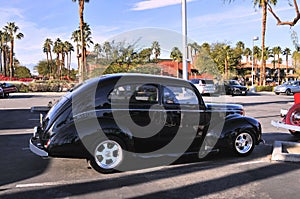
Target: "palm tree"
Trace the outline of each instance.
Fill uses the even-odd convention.
[[[278,47],[274,47],[272,50],[274,55],[274,59],[277,55],[277,64],[278,78],[278,86],[280,83],[280,54],[282,53],[281,48],[280,46],[276,46]]]
[[[56,53],[56,66],[57,70],[55,71],[59,74],[57,74],[59,78],[61,78],[61,74],[62,66],[64,65],[63,61],[64,51],[63,53],[64,43],[60,40],[62,39],[57,38],[55,42],[54,43],[53,52]],[[60,60],[60,56],[62,57]]]
[[[268,48],[270,47],[265,47],[264,51],[263,55],[264,53],[264,58],[263,56],[262,60],[265,64],[266,62],[269,58],[273,57],[273,54],[272,49]]]
[[[283,55],[285,55],[286,61],[286,80],[289,80],[287,79],[288,71],[288,67],[289,55],[291,55],[291,50],[289,48],[285,48],[283,51]]]
[[[179,76],[179,62],[183,61],[182,60],[182,53],[179,49],[178,47],[174,47],[171,52],[170,54],[170,58],[172,58],[172,60],[177,62],[177,69],[176,73],[178,79]]]
[[[23,33],[19,32],[18,34],[19,27],[14,24],[16,23],[12,22],[8,22],[6,26],[5,25],[4,30],[8,32],[10,37],[10,72],[10,78],[11,80],[13,76],[14,77],[13,57],[14,53],[14,43],[15,39],[22,39],[24,37]]]
[[[261,49],[266,49],[265,48],[265,36],[266,30],[267,12],[267,8],[268,4],[272,4],[275,5],[277,4],[277,0],[253,0],[254,6],[257,6],[262,9],[262,44]],[[260,85],[265,85],[266,71],[266,62],[263,58],[262,60],[261,66],[260,81]],[[262,56],[260,57],[265,57],[264,54],[265,53],[264,50],[262,50]]]
[[[89,3],[89,0],[78,0],[79,8],[80,27],[80,31],[81,45],[82,46],[81,53],[80,62],[81,60],[80,75],[79,81],[82,82],[84,81],[84,79],[85,73],[84,75],[85,67],[85,57],[86,59],[85,50],[85,43],[83,37],[84,39],[84,15],[83,17],[84,9],[84,2]],[[73,2],[77,2],[77,0],[72,0]]]
[[[74,47],[73,46],[70,42],[66,41],[64,43],[64,51],[66,55],[67,64],[65,65],[67,65],[68,73],[68,77],[70,77],[70,73],[71,57],[72,51],[74,51]]]
[[[236,46],[234,50],[239,62],[239,65],[241,65],[242,56],[244,52],[245,48],[245,44],[241,41],[238,41],[236,44]]]
[[[202,46],[199,46],[197,42],[192,42],[194,43],[189,43],[188,45],[190,48],[190,53],[189,51],[190,55],[189,60],[190,58],[193,63],[194,58],[197,54],[201,47]]]
[[[230,46],[231,45],[225,45],[223,46],[223,50],[222,55],[224,52],[224,58],[225,74],[225,79],[228,79],[228,69],[229,65],[228,63],[230,58],[231,50],[232,50]]]
[[[236,49],[240,51],[242,51],[239,53],[243,54],[241,53],[243,52],[245,48],[245,44],[241,41],[238,41],[236,44]]]
[[[10,38],[8,32],[7,33],[6,31],[2,33],[1,38],[1,48],[2,54],[0,56],[2,56],[3,68],[5,78],[6,77],[8,73],[7,65],[8,61],[8,56],[10,49],[9,51],[9,46],[6,44],[8,43]]]
[[[156,62],[157,60],[160,55],[161,51],[160,50],[160,46],[158,42],[159,41],[155,41],[152,43],[152,47],[151,47],[153,51],[155,58]]]
[[[78,69],[79,73],[81,73],[80,69],[79,65],[80,67],[80,56],[81,58],[80,51],[80,30],[75,30],[72,34],[71,38],[76,44],[76,53],[77,59]]]
[[[4,33],[0,30],[0,73],[3,73],[2,56],[3,48],[4,45],[2,41],[2,37]]]
[[[261,50],[258,46],[254,46],[253,49],[253,58],[252,62],[253,60],[255,67],[254,73],[256,77],[256,81],[258,82],[258,76],[257,74],[258,70],[258,66],[257,61],[260,60],[261,60]],[[260,72],[261,74],[261,71]]]
[[[96,54],[96,58],[95,63],[97,64],[99,58],[102,51],[102,48],[100,44],[98,43],[97,42],[94,46],[94,51]]]
[[[43,48],[43,52],[46,53],[47,60],[48,66],[48,67],[50,70],[50,77],[52,74],[52,51],[53,41],[49,38],[48,37],[45,41]],[[49,60],[49,55],[50,57],[50,63]]]
[[[106,60],[108,61],[111,55],[112,48],[111,44],[107,41],[105,43],[104,41],[103,48],[104,51],[106,56]]]
[[[252,54],[252,50],[249,48],[245,48],[245,51],[244,49],[243,54],[246,58],[246,62],[248,65],[249,62],[249,58]],[[253,60],[252,61],[253,63]]]
[[[209,43],[205,42],[200,46],[201,51],[202,50],[208,51],[206,52],[209,53],[210,53],[211,49],[211,47]]]

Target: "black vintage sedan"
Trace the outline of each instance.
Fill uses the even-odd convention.
[[[134,168],[143,168],[142,160],[147,159],[145,166],[153,165],[170,164],[183,155],[195,155],[199,158],[205,157],[208,153],[225,148],[230,148],[239,156],[249,155],[257,144],[261,143],[261,125],[256,119],[244,116],[244,111],[242,105],[226,104],[205,104],[196,87],[191,83],[184,80],[168,77],[139,74],[114,74],[88,80],[76,87],[60,99],[50,110],[42,120],[40,126],[36,127],[33,136],[30,140],[30,147],[31,151],[41,156],[66,157],[86,158],[94,169],[103,173],[109,173],[116,170],[123,171]]]

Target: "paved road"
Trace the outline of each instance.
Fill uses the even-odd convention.
[[[247,115],[255,117],[261,121],[263,128],[263,137],[266,141],[266,145],[260,145],[256,148],[251,156],[244,158],[235,158],[232,154],[220,153],[202,161],[183,160],[177,164],[107,175],[100,174],[89,168],[85,160],[56,158],[43,159],[34,155],[29,151],[28,146],[32,126],[38,124],[38,114],[30,112],[30,107],[47,104],[49,100],[58,99],[61,94],[41,94],[22,95],[18,94],[13,95],[8,99],[0,99],[0,155],[1,159],[0,170],[0,198],[298,198],[300,167],[300,163],[278,162],[271,161],[272,145],[275,140],[294,141],[299,141],[300,137],[291,136],[286,130],[276,129],[269,124],[272,119],[279,119],[279,108],[287,108],[292,104],[293,96],[276,96],[271,93],[262,93],[250,96],[205,97],[205,101],[211,102],[222,101],[233,103],[240,103],[244,105]]]

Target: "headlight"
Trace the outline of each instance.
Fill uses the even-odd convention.
[[[281,88],[280,86],[279,91],[284,92],[285,92],[286,88],[282,87]]]

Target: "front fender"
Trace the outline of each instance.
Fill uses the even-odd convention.
[[[261,125],[259,121],[254,118],[240,115],[236,114],[232,115],[228,115],[225,119],[224,127],[221,134],[220,139],[226,140],[231,143],[234,137],[240,132],[244,131],[248,131],[252,132],[255,137],[255,144],[259,144],[261,140]]]

